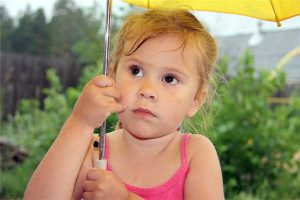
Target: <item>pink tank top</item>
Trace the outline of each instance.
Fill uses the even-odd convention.
[[[138,195],[143,198],[147,200],[177,200],[184,199],[184,186],[185,180],[189,170],[189,167],[187,159],[187,145],[190,135],[191,134],[183,134],[182,136],[181,153],[181,165],[180,167],[173,176],[164,183],[161,185],[149,188],[143,188],[129,185],[125,183],[126,186],[129,191]],[[106,145],[105,156],[107,160],[107,170],[112,172],[112,168],[109,162],[108,140],[106,140]]]

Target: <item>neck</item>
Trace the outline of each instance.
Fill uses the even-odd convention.
[[[160,137],[147,139],[135,137],[132,133],[125,129],[124,128],[121,134],[122,140],[124,145],[126,145],[129,152],[128,153],[134,154],[138,156],[138,155],[143,156],[147,155],[148,156],[155,156],[163,152],[174,140],[178,134],[178,132],[176,131],[166,135]]]

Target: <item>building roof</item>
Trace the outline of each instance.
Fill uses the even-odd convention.
[[[260,69],[264,69],[273,70],[275,67],[285,55],[294,49],[300,46],[300,28],[296,28],[298,29],[293,29],[281,31],[264,32],[260,31],[256,31],[256,33],[231,36],[218,37],[216,38],[218,43],[219,49],[219,53],[220,57],[227,56],[230,58],[229,65],[229,73],[233,73],[234,69],[234,66],[237,66],[237,63],[246,50],[246,49],[250,49],[250,50],[254,56],[254,64],[255,68]],[[300,55],[298,55],[289,60],[285,66],[284,71],[286,72],[287,80],[288,84],[300,84]]]

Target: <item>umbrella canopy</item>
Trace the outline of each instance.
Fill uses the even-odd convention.
[[[247,16],[252,17],[263,20],[277,22],[277,26],[281,26],[280,21],[299,15],[300,15],[300,0],[122,0],[130,4],[139,6],[147,8],[183,8],[191,10],[196,10],[218,12]]]

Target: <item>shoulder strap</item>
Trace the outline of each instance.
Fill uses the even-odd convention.
[[[188,165],[187,154],[187,148],[189,139],[191,135],[192,134],[186,133],[184,134],[183,135],[181,149],[181,161],[183,165]]]

